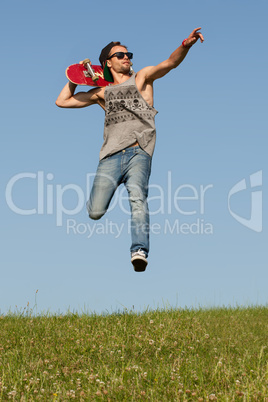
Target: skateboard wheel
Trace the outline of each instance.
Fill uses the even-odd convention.
[[[95,74],[92,78],[92,79],[94,82],[98,80],[100,78],[97,76]]]
[[[88,59],[84,59],[83,62],[83,64],[87,64],[87,63],[91,64],[90,59],[86,58]]]

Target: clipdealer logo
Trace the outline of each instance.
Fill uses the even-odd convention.
[[[5,195],[7,204],[10,210],[19,215],[54,215],[56,218],[56,226],[63,226],[65,216],[73,216],[78,214],[85,209],[86,202],[89,198],[90,192],[96,173],[87,173],[86,178],[85,189],[75,184],[62,185],[53,183],[54,175],[51,173],[45,174],[42,170],[36,173],[26,172],[14,175],[7,183]],[[153,205],[150,208],[150,215],[171,215],[175,213],[181,216],[204,216],[206,199],[210,189],[213,188],[213,184],[206,185],[194,186],[190,184],[182,184],[176,187],[172,181],[172,175],[170,170],[167,175],[167,180],[164,187],[156,184],[149,184],[149,190],[154,194],[148,197],[148,203]],[[115,193],[113,198],[109,206],[108,212],[113,210],[117,206],[126,215],[130,216],[128,195],[124,186],[121,186]],[[28,196],[26,192],[21,189],[27,186],[31,188],[31,196]],[[205,220],[200,220],[200,226],[205,227]],[[70,198],[72,201],[72,209],[70,206]],[[110,177],[112,184],[114,178]],[[75,223],[71,219],[72,225]]]
[[[19,215],[56,215],[56,226],[63,226],[65,216],[74,216],[85,210],[85,206],[96,173],[87,173],[85,191],[79,186],[75,184],[62,185],[53,183],[54,175],[50,173],[46,174],[41,170],[36,173],[28,172],[16,174],[7,182],[5,195],[7,204],[10,210]],[[172,173],[168,170],[167,181],[164,187],[153,183],[149,185],[150,195],[148,201],[150,208],[150,215],[174,215],[187,216],[198,217],[197,221],[190,224],[176,220],[173,224],[169,221],[164,224],[171,234],[178,232],[178,225],[181,233],[188,234],[194,232],[200,234],[213,234],[213,225],[203,219],[205,215],[205,205],[212,189],[212,184],[196,186],[189,184],[184,184],[174,187],[172,181]],[[257,232],[262,232],[262,189],[262,170],[250,175],[248,187],[245,178],[241,180],[230,189],[227,199],[229,213],[238,223],[251,230]],[[113,210],[117,205],[124,214],[129,215],[128,198],[123,185],[115,194],[108,211]],[[246,203],[250,202],[250,215],[248,219],[234,211],[230,204],[237,194],[242,194]],[[30,181],[32,197],[23,196],[25,192],[20,191],[26,180]],[[67,207],[66,202],[70,197],[75,200],[73,208]],[[67,222],[71,227],[75,228],[75,219]],[[21,206],[26,198],[28,208]],[[250,201],[247,193],[250,189]],[[195,227],[198,223],[198,232]]]

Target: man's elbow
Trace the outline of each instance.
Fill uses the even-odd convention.
[[[63,102],[59,99],[58,98],[55,102],[55,105],[61,108],[62,108],[66,107]]]

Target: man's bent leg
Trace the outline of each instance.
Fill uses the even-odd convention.
[[[98,167],[91,191],[89,199],[87,203],[87,208],[90,218],[95,220],[100,219],[104,215],[108,208],[115,191],[120,183],[120,174],[121,176],[120,162],[117,154],[100,161]]]

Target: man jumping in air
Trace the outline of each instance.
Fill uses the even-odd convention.
[[[104,140],[100,153],[100,159],[87,207],[90,219],[99,219],[105,214],[116,189],[123,182],[128,192],[131,214],[131,261],[136,272],[141,272],[146,270],[149,248],[149,214],[147,202],[148,192],[148,186],[151,169],[151,161],[154,150],[156,137],[155,124],[155,116],[157,112],[153,106],[153,85],[154,81],[164,76],[171,70],[175,68],[183,61],[189,50],[198,40],[204,41],[200,28],[196,28],[171,55],[168,59],[155,66],[148,66],[133,74],[131,67],[131,61],[133,54],[119,42],[110,42],[101,52],[99,60],[104,70],[104,78],[112,84],[101,88],[94,88],[86,92],[79,92],[75,94],[76,85],[70,82],[65,85],[58,97],[55,105],[65,108],[80,108],[98,104],[105,110],[104,135]]]

